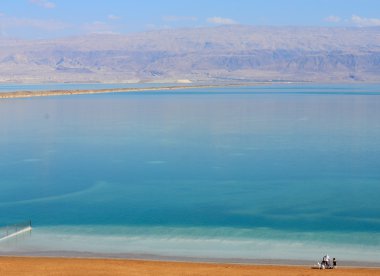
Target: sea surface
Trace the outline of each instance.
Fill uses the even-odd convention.
[[[106,256],[134,256],[150,258],[208,258],[242,260],[276,259],[318,261],[325,253],[347,262],[352,261],[380,263],[380,85],[294,85],[290,84],[232,88],[211,88],[148,92],[44,97],[0,100],[0,224],[6,225],[32,219],[33,231],[29,234],[0,242],[0,254],[62,255],[87,254]],[[12,90],[27,90],[29,85],[12,84]],[[58,89],[64,85],[42,86],[37,89]],[[10,90],[4,85],[0,85],[0,91]]]

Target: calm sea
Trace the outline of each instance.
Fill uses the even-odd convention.
[[[31,235],[0,243],[0,253],[35,254],[56,254],[60,252],[89,252],[99,254],[148,254],[163,256],[215,258],[318,260],[327,253],[342,260],[380,261],[380,85],[274,85],[253,87],[179,90],[174,92],[121,93],[0,100],[0,221],[3,225],[30,219],[35,227]],[[3,85],[1,91],[10,90]]]

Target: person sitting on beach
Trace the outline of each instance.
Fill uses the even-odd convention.
[[[323,258],[321,264],[323,266],[326,268],[332,267],[331,266],[330,262],[330,258],[327,253]]]
[[[337,264],[336,258],[333,258],[333,268],[336,268]]]

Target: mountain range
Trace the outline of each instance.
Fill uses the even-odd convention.
[[[380,27],[356,28],[300,27],[265,27],[234,25],[209,28],[169,29],[124,35],[116,34],[97,34],[46,40],[29,40],[0,38],[0,82],[181,82],[233,82],[256,81],[295,81],[318,82],[380,82]]]

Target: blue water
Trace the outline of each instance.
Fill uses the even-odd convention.
[[[277,86],[181,90],[168,92],[127,93],[0,100],[0,223],[5,224],[32,219],[35,228],[31,237],[12,243],[0,244],[0,252],[77,251],[103,253],[136,253],[169,256],[191,256],[241,258],[315,259],[327,252],[340,258],[379,261],[380,254],[380,85],[279,85]]]

